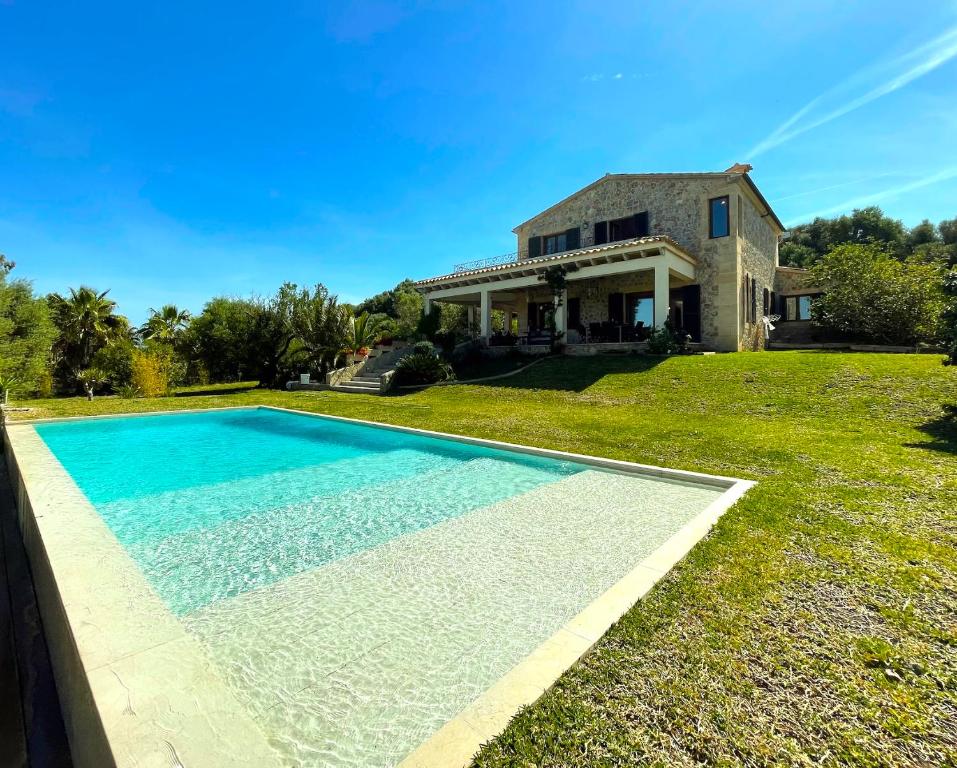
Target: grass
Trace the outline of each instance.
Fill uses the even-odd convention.
[[[957,370],[944,368],[935,356],[782,352],[661,359],[642,357],[553,359],[497,383],[439,388],[396,397],[260,391],[241,387],[210,394],[150,400],[72,399],[19,403],[35,410],[13,416],[75,415],[263,403],[415,426],[758,480],[758,484],[648,597],[629,612],[585,658],[476,757],[478,766],[772,765],[957,766],[957,403]]]

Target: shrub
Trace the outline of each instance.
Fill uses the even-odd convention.
[[[130,385],[145,397],[157,397],[167,394],[169,387],[169,381],[166,370],[160,357],[154,354],[141,350],[134,350],[132,358],[132,369]]]
[[[450,365],[441,359],[434,352],[430,351],[417,351],[401,359],[396,367],[397,384],[405,385],[428,384],[454,379],[455,375]]]
[[[811,320],[818,326],[846,337],[886,344],[906,345],[937,340],[941,334],[941,317],[944,307],[940,266],[916,261],[900,261],[877,245],[843,245],[832,249],[811,270],[811,281],[823,290],[824,294],[813,301],[811,307]]]
[[[412,346],[413,354],[422,355],[434,355],[435,353],[434,345],[429,341],[418,341]]]
[[[138,387],[131,384],[126,384],[114,389],[117,395],[124,399],[134,399],[141,396],[141,392]]]
[[[92,361],[92,366],[102,371],[108,378],[114,391],[127,384],[131,381],[133,355],[135,348],[132,342],[125,339],[121,339],[108,344],[93,354]]]
[[[647,342],[647,350],[649,354],[661,355],[682,354],[686,353],[689,347],[690,337],[685,331],[677,330],[669,318],[662,327],[657,327],[652,330]]]

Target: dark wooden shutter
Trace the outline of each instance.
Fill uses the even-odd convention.
[[[770,294],[768,289],[764,287],[763,292],[763,315],[766,316],[770,314]]]
[[[750,322],[755,324],[756,320],[757,297],[756,294],[756,279],[752,277],[750,280]]]
[[[608,317],[611,322],[619,324],[623,322],[623,293],[612,293],[608,295]]]
[[[608,221],[602,221],[594,223],[594,244],[597,245],[606,244],[608,241]]]
[[[565,234],[566,236],[566,250],[577,250],[580,246],[580,227],[575,227],[567,230]]]
[[[539,235],[538,237],[530,237],[528,240],[528,258],[539,258],[542,254],[542,239]]]
[[[644,237],[649,235],[649,219],[647,210],[634,215],[634,237]]]
[[[700,285],[689,285],[682,288],[683,310],[683,320],[684,330],[691,335],[693,341],[697,342],[701,342],[700,303]]]

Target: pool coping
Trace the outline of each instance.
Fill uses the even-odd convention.
[[[267,405],[241,406],[7,421],[4,425],[4,450],[16,492],[19,522],[37,583],[38,595],[76,766],[141,765],[155,761],[158,750],[172,764],[186,756],[185,764],[279,766],[279,761],[262,732],[218,676],[198,645],[152,590],[128,554],[33,427],[45,423],[264,409],[361,425],[529,455],[574,462],[628,474],[721,489],[723,493],[484,692],[415,749],[399,765],[403,768],[467,766],[481,746],[498,735],[521,708],[534,702],[702,539],[721,516],[756,483],[747,480],[648,465],[378,422]],[[140,719],[133,701],[159,702],[155,722]],[[204,693],[181,713],[177,708],[200,677]],[[163,658],[163,650],[174,650],[175,665],[187,670],[186,680],[171,670],[174,657]],[[167,667],[165,677],[146,673],[150,664]],[[77,548],[91,558],[93,565],[77,555]],[[108,560],[110,569],[96,567]]]

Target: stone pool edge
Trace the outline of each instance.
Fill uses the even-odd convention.
[[[507,451],[578,463],[668,481],[722,489],[722,495],[692,519],[608,590],[599,596],[470,704],[422,743],[399,764],[401,768],[445,768],[468,765],[481,746],[498,736],[520,709],[535,702],[566,671],[591,650],[604,633],[653,588],[708,533],[724,512],[734,505],[755,483],[747,480],[623,461],[365,420],[268,405],[253,405],[137,413],[21,420],[5,424],[5,450],[18,491],[18,510],[23,488],[8,441],[9,429],[28,428],[42,444],[33,424],[112,418],[129,418],[217,411],[262,409],[367,426]],[[96,517],[100,517],[47,448],[49,456]],[[130,560],[120,544],[113,539],[125,559]],[[256,765],[270,766],[278,763],[256,761]],[[231,703],[233,694],[225,691]],[[142,576],[143,587],[149,588]]]
[[[269,768],[281,765],[261,730],[231,693],[201,649],[154,592],[100,516],[34,429],[33,423],[4,423],[3,449],[16,499],[18,523],[30,564],[74,764],[77,768],[145,765],[262,766]]]
[[[738,480],[718,498],[679,530],[615,584],[599,596],[470,704],[413,751],[399,764],[398,768],[466,768],[482,746],[497,737],[521,709],[534,703],[569,669],[586,655],[605,633],[651,590],[713,527],[722,515],[756,484],[752,481]]]

